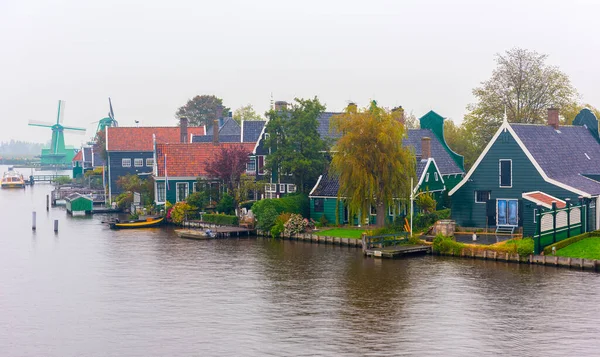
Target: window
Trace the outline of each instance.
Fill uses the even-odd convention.
[[[500,187],[505,187],[509,188],[512,187],[512,160],[508,159],[506,160],[499,160],[499,169],[500,173],[499,178]]]
[[[286,184],[279,184],[279,192],[281,193],[285,193]]]
[[[131,167],[131,159],[129,158],[123,158],[122,161],[122,167]]]
[[[193,182],[192,187],[192,193],[198,192],[197,191],[197,182]]]
[[[475,191],[475,203],[486,203],[488,200],[489,202],[491,192],[489,191]]]
[[[435,171],[434,176],[435,181],[438,181],[438,173],[436,172]]]
[[[263,175],[265,174],[264,167],[264,155],[259,155],[261,156],[257,156],[258,174],[259,175]]]
[[[188,195],[189,191],[189,184],[186,182],[180,182],[176,184],[176,202],[185,201]]]
[[[533,211],[533,223],[537,223],[537,215],[538,211],[539,210],[535,209]]]
[[[277,198],[276,189],[277,191],[277,184],[266,184],[265,187],[265,198]]]
[[[292,193],[296,192],[296,185],[294,184],[288,184],[287,187],[287,191],[288,193]]]
[[[376,207],[371,205],[370,208],[370,215],[374,215],[378,214],[376,212]]]
[[[137,167],[142,167],[144,164],[144,159],[142,158],[135,158],[134,161],[134,166]]]
[[[314,201],[314,212],[324,212],[324,199],[322,198],[315,198]]]
[[[426,173],[426,177],[425,181],[428,182],[429,180],[429,173]]]
[[[166,202],[166,191],[165,182],[157,182],[157,202],[163,203],[161,202]]]
[[[395,208],[393,204],[389,206],[388,209],[388,215],[393,217],[394,215],[394,210]]]
[[[497,199],[497,225],[501,225],[518,226],[518,200],[514,199]]]
[[[146,166],[149,167],[153,167],[154,161],[154,159],[152,158],[147,158],[146,161]]]
[[[246,171],[249,172],[255,172],[256,170],[256,158],[253,156],[251,156],[248,163],[247,163],[246,167]]]

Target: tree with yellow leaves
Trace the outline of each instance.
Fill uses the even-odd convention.
[[[415,176],[415,158],[413,152],[401,145],[406,133],[406,129],[401,119],[402,115],[397,111],[388,111],[377,106],[376,102],[372,101],[369,107],[360,110],[353,104],[349,105],[345,112],[332,118],[332,129],[342,135],[333,148],[333,156],[330,169],[333,174],[338,176],[339,182],[338,198],[345,197],[351,216],[359,215],[361,223],[370,214],[370,206],[376,207],[376,226],[381,227],[385,225],[386,209],[394,200],[409,197],[411,177]]]

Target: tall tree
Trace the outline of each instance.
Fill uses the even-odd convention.
[[[519,48],[514,48],[496,56],[497,68],[492,72],[492,77],[472,91],[478,102],[467,107],[470,112],[464,118],[465,128],[476,133],[476,145],[479,150],[483,149],[503,120],[505,111],[509,122],[522,123],[543,123],[546,118],[547,108],[552,107],[562,109],[577,101],[577,92],[571,83],[569,77],[555,66],[548,65],[546,61],[548,56],[537,52]]]
[[[176,111],[176,117],[179,121],[183,116],[188,118],[190,126],[199,126],[211,124],[215,119],[219,119],[219,111],[222,113],[227,113],[230,109],[223,106],[223,100],[213,95],[197,95]]]
[[[328,145],[320,136],[318,132],[319,123],[317,118],[325,110],[325,106],[321,104],[316,96],[312,99],[296,99],[287,109],[279,110],[272,110],[266,113],[269,120],[265,130],[269,135],[265,142],[267,147],[271,150],[271,154],[267,156],[265,167],[269,172],[276,172],[280,175],[291,175],[300,192],[306,192],[322,172],[327,162],[324,153],[328,150]]]
[[[351,215],[359,213],[362,222],[370,212],[370,206],[376,206],[377,226],[381,227],[385,224],[386,208],[392,204],[394,199],[404,198],[408,196],[411,190],[410,179],[415,176],[415,158],[412,152],[401,144],[406,133],[406,128],[393,114],[379,107],[374,100],[369,107],[358,110],[350,106],[343,114],[337,115],[332,119],[333,128],[342,135],[333,148],[333,157],[330,169],[332,173],[339,176],[339,186],[338,197],[346,197]]]
[[[249,160],[249,150],[240,145],[234,145],[230,146],[222,146],[220,150],[217,151],[212,160],[208,162],[206,169],[207,173],[212,176],[221,179],[228,189],[229,192],[233,193],[239,184],[241,175],[245,172],[247,164]]]
[[[242,120],[247,121],[253,121],[264,120],[264,118],[254,110],[252,104],[247,104],[236,109],[233,114],[233,119],[237,121],[239,124]]]
[[[106,141],[106,132],[104,131],[98,131],[96,134],[96,140],[94,144],[94,150],[95,152],[99,152],[100,157],[105,161],[107,160]]]

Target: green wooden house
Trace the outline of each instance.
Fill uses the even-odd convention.
[[[571,126],[559,126],[558,109],[548,109],[548,125],[510,124],[505,120],[468,173],[460,183],[449,192],[452,203],[452,217],[460,227],[492,228],[499,232],[511,233],[522,227],[524,236],[532,236],[545,227],[536,228],[539,223],[536,218],[540,212],[551,208],[554,201],[559,208],[569,205],[582,204],[584,221],[573,213],[556,224],[579,223],[584,225],[583,231],[596,230],[600,225],[599,212],[595,209],[600,202],[600,139],[598,135],[598,121],[590,110],[584,109],[578,115]]]
[[[66,205],[66,209],[67,213],[72,215],[81,214],[91,214],[93,209],[93,199],[90,197],[82,195],[78,193],[75,193],[70,195],[65,198]]]
[[[462,156],[452,151],[446,142],[444,136],[444,118],[432,110],[419,119],[421,128],[408,130],[407,136],[403,141],[403,145],[408,147],[415,153],[417,181],[414,187],[414,194],[427,191],[431,193],[438,204],[438,208],[446,207],[445,193],[459,183],[464,175],[464,160]],[[323,215],[329,223],[352,224],[358,224],[357,220],[348,218],[348,211],[343,200],[338,204],[336,204],[339,185],[336,179],[325,173],[320,178],[309,194],[311,218],[319,221]],[[387,215],[390,220],[395,216],[401,213],[405,213],[409,210],[406,204],[399,204],[398,207],[388,207]],[[376,218],[374,208],[370,212],[368,223],[374,223]],[[338,218],[336,222],[336,205]]]

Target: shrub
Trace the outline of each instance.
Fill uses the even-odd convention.
[[[264,199],[256,202],[252,205],[252,209],[257,221],[257,227],[265,231],[270,231],[273,226],[278,215],[285,212],[300,214],[304,216],[308,216],[309,206],[309,200],[307,195],[303,194],[294,194],[278,199]]]
[[[415,202],[418,208],[426,213],[431,213],[436,210],[435,209],[437,205],[436,201],[433,197],[432,193],[428,192],[427,192],[420,195],[416,198]]]
[[[133,201],[133,193],[129,192],[125,192],[120,194],[115,198],[115,202],[117,203],[117,207],[122,210],[126,209],[130,207]]]
[[[521,239],[512,239],[508,241],[504,244],[508,249],[508,251],[519,254],[521,256],[528,256],[534,252],[534,242],[532,238],[525,238]]]
[[[288,219],[284,225],[285,229],[284,232],[288,235],[296,234],[304,231],[308,224],[308,221],[304,219],[301,215],[297,214],[291,214],[289,219]]]
[[[59,185],[69,184],[73,182],[69,176],[59,176],[54,179],[54,182]]]
[[[289,213],[282,213],[276,218],[274,226],[272,227],[270,232],[272,237],[275,238],[279,238],[281,235],[285,230],[285,223],[290,220],[291,214]]]
[[[328,222],[329,223],[325,215],[326,214],[322,214],[319,220],[319,222],[323,228],[324,227],[327,226]]]
[[[450,209],[443,209],[445,210],[436,211],[429,213],[424,213],[415,215],[413,222],[413,230],[418,231],[427,228],[432,225],[438,220],[447,219],[450,217]]]
[[[461,251],[465,246],[465,244],[456,242],[452,237],[448,237],[438,234],[433,241],[433,251],[439,253],[443,253],[447,254],[454,253],[455,255],[459,255]]]
[[[195,192],[191,194],[187,197],[186,202],[194,209],[198,209],[202,210],[210,203],[209,198],[206,192],[202,191],[200,192]]]
[[[202,217],[203,222],[211,223],[219,225],[237,225],[239,224],[239,220],[237,216],[233,215],[217,214],[204,214]]]
[[[191,206],[185,202],[182,201],[175,204],[172,208],[170,212],[170,217],[172,222],[178,225],[182,224],[185,218],[186,211],[187,211],[191,210]]]
[[[221,199],[217,205],[216,206],[216,211],[226,213],[224,214],[229,215],[234,214],[235,210],[235,204],[234,200],[232,196],[226,193],[224,193]]]

